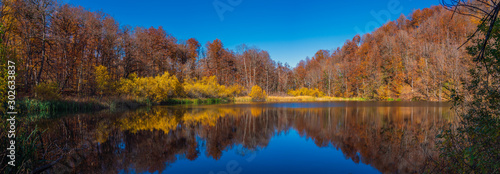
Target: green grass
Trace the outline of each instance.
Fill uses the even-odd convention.
[[[64,100],[48,101],[44,101],[33,99],[24,99],[17,102],[17,109],[25,113],[29,113],[52,112],[72,112],[91,111],[100,110],[108,107],[98,102],[88,101],[83,102],[75,101]]]
[[[397,99],[391,98],[387,98],[386,101],[402,101],[402,99],[398,98]]]
[[[160,103],[154,103],[147,99],[135,99],[115,97],[116,98],[106,98],[98,99],[94,98],[84,99],[51,100],[44,101],[42,100],[25,98],[21,100],[16,101],[16,109],[23,115],[27,115],[35,120],[41,118],[47,118],[56,113],[64,113],[87,112],[100,111],[98,110],[108,109],[111,111],[135,109],[141,106],[164,105],[191,104],[197,105],[198,104],[215,104],[228,103],[232,101],[231,99],[219,98],[187,99],[189,98],[174,98],[168,99]]]

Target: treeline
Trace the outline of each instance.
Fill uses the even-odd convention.
[[[144,77],[157,77],[167,72],[175,77],[182,83],[189,79],[202,79],[203,77],[216,76],[218,84],[227,86],[240,85],[244,87],[243,94],[248,93],[252,86],[257,85],[271,95],[284,95],[291,91],[304,87],[319,90],[328,96],[349,97],[361,97],[375,99],[397,98],[427,100],[439,100],[445,98],[446,91],[458,84],[469,64],[468,59],[463,58],[463,49],[455,49],[466,40],[468,32],[474,28],[475,24],[465,17],[451,17],[452,13],[438,6],[413,12],[408,18],[402,15],[397,21],[391,21],[372,33],[356,37],[346,42],[344,46],[333,51],[319,50],[314,57],[300,62],[296,68],[272,60],[267,51],[244,45],[239,46],[235,51],[225,48],[221,40],[217,39],[202,46],[196,39],[180,40],[165,31],[162,27],[154,28],[133,27],[119,24],[109,15],[99,11],[93,12],[66,4],[59,4],[52,0],[1,0],[2,43],[7,49],[6,58],[17,62],[17,79],[18,87],[23,95],[32,96],[37,86],[46,83],[54,83],[64,96],[93,96],[101,94],[97,67],[104,66],[109,73],[109,81],[118,82],[131,76]]]
[[[56,83],[63,95],[84,96],[99,95],[98,72],[97,67],[104,66],[109,72],[109,80],[117,82],[123,78],[127,78],[134,73],[139,77],[154,77],[162,75],[166,72],[177,77],[181,83],[186,79],[199,79],[210,76],[216,76],[219,84],[230,86],[237,83],[248,89],[255,85],[263,86],[264,90],[273,92],[284,91],[289,87],[287,77],[292,75],[290,66],[272,61],[268,53],[259,49],[242,45],[238,52],[225,48],[220,40],[216,39],[212,42],[208,42],[204,48],[196,39],[179,40],[168,33],[161,27],[155,28],[147,28],[126,26],[121,26],[110,16],[102,12],[93,12],[66,4],[62,5],[50,0],[38,1],[10,0],[3,0],[1,10],[2,30],[6,31],[1,35],[5,45],[12,51],[6,58],[17,61],[18,84],[24,94],[33,96],[35,88],[42,83]]]
[[[390,21],[373,32],[361,36],[356,36],[351,40],[347,40],[343,46],[333,51],[321,50],[316,53],[314,57],[300,62],[294,70],[294,77],[297,86],[316,87],[328,95],[351,97],[355,96],[376,99],[400,98],[410,100],[442,100],[448,98],[449,90],[458,88],[462,79],[467,77],[467,71],[471,61],[464,48],[458,49],[467,39],[468,34],[478,25],[465,16],[452,16],[453,12],[446,10],[439,5],[421,10],[416,10],[407,17],[402,15],[395,21]]]

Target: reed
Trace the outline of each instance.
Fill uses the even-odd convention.
[[[101,110],[109,107],[94,101],[86,101],[82,102],[78,101],[60,100],[45,101],[33,99],[24,99],[17,102],[17,108],[24,113],[41,113],[45,112],[49,113],[60,112],[73,112],[92,111]]]

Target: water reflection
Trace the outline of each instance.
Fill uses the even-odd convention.
[[[332,162],[319,167],[314,164],[339,155],[357,168],[361,168],[365,165],[384,173],[409,173],[420,172],[425,168],[426,156],[435,156],[434,145],[434,138],[441,125],[454,121],[448,105],[428,103],[329,102],[331,103],[295,103],[228,105],[188,107],[157,107],[117,114],[105,113],[88,115],[84,114],[66,117],[56,120],[47,120],[40,123],[48,129],[42,141],[51,143],[45,148],[66,151],[67,157],[54,167],[52,171],[70,171],[78,173],[142,173],[146,172],[181,173],[217,173],[220,169],[226,171],[228,159],[244,157],[245,167],[240,173],[255,173],[257,167],[268,173],[284,172],[283,166],[300,166],[304,171],[324,173],[331,173],[346,166]],[[314,142],[314,148],[296,145],[308,140]],[[271,160],[284,156],[285,152],[290,158],[283,161]],[[308,149],[307,152],[293,152],[294,148],[298,150]],[[337,154],[326,149],[341,152]],[[277,148],[269,147],[274,143]]]

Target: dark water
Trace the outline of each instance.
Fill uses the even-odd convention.
[[[57,149],[47,155],[65,152],[66,156],[50,170],[53,172],[88,173],[163,173],[186,174],[192,173],[211,174],[282,173],[420,173],[425,169],[428,157],[435,157],[435,137],[441,126],[455,121],[448,104],[438,103],[393,102],[313,102],[308,103],[241,104],[231,105],[156,107],[121,113],[106,113],[73,115],[58,119],[41,121],[40,125],[47,130],[43,137],[47,149]]]

